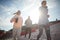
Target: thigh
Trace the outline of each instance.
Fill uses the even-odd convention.
[[[43,26],[41,24],[39,27],[39,35],[40,37],[43,33]]]
[[[39,25],[39,31],[43,32],[41,31],[43,31],[43,26],[41,25]]]
[[[28,27],[28,31],[30,34],[31,30],[31,29],[32,28]]]
[[[26,27],[25,31],[27,34],[28,30],[28,27]]]
[[[48,38],[50,35],[50,27],[48,26],[46,27],[45,25],[45,31]]]
[[[28,27],[28,30],[31,31],[31,27]]]
[[[17,29],[17,36],[20,36],[21,34],[21,28]]]
[[[46,25],[44,26],[45,30],[50,32],[50,26],[48,25]]]
[[[17,31],[14,27],[13,30],[13,37],[16,37]]]

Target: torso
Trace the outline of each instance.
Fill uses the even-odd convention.
[[[49,9],[42,7],[40,7],[40,14],[41,16],[39,18],[39,22],[40,26],[42,24],[46,25],[44,24],[47,24],[49,21],[47,16],[48,12],[47,14],[48,10]]]
[[[21,28],[22,27],[22,23],[23,21],[22,17],[18,17],[18,20],[16,24],[15,21],[13,26],[15,27],[13,28]]]

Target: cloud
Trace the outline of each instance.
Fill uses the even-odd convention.
[[[49,9],[55,8],[57,5],[57,0],[47,0],[47,4]]]
[[[2,11],[4,12],[8,12],[10,10],[9,7],[5,6],[0,4],[0,8],[2,8],[0,10],[3,9]]]
[[[25,21],[26,18],[27,18],[27,16],[29,16],[30,15],[32,18],[31,19],[35,22],[37,22],[38,21],[38,18],[35,18],[35,20],[34,20],[34,17],[36,17],[36,15],[38,15],[39,7],[41,6],[41,2],[42,2],[42,0],[12,0],[12,2],[11,2],[11,6],[4,6],[4,5],[0,4],[0,8],[2,8],[0,10],[2,9],[2,12],[0,14],[2,13],[4,15],[0,16],[1,21],[0,21],[0,26],[8,26],[8,25],[11,26],[11,25],[9,21],[10,21],[10,19],[13,15],[12,14],[15,13],[17,10],[21,10],[22,12],[23,19]],[[57,6],[56,0],[47,0],[48,3],[47,4],[48,4],[48,8],[49,8],[49,10],[51,10]],[[5,17],[5,16],[7,16]],[[51,12],[50,13],[51,13]],[[35,15],[34,14],[35,14]],[[33,16],[34,15],[34,16]],[[36,20],[37,19],[37,20]]]
[[[0,25],[1,27],[3,22],[1,16],[0,18]]]

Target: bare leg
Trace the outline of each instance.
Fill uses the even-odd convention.
[[[27,31],[29,30],[25,29],[25,38],[27,34]]]
[[[13,28],[13,40],[16,40],[16,29]]]
[[[46,37],[47,35],[47,40],[51,40],[50,29],[50,27],[46,28],[45,27]]]
[[[31,36],[31,27],[29,30],[29,40]]]
[[[40,28],[39,31],[39,33],[37,37],[37,40],[39,40],[39,39],[43,33],[43,29]]]

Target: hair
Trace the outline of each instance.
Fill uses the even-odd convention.
[[[41,5],[42,4],[47,1],[42,1]]]
[[[19,10],[15,13],[14,12],[14,16],[16,13],[17,15],[21,14],[21,11]]]
[[[21,12],[19,9],[17,12],[18,15],[22,13]]]

